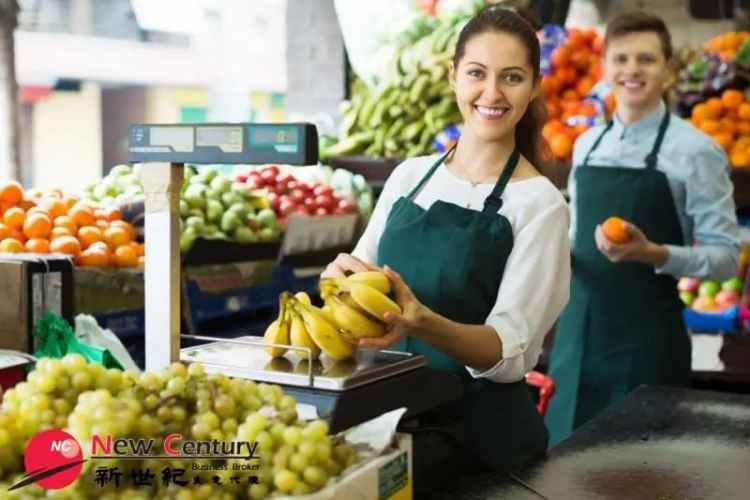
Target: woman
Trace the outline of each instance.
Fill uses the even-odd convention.
[[[361,347],[376,349],[395,348],[425,355],[431,367],[456,372],[465,381],[465,395],[459,403],[419,417],[419,424],[449,431],[461,445],[454,447],[441,435],[415,434],[415,479],[434,482],[456,476],[451,472],[462,457],[497,471],[508,471],[544,453],[548,434],[523,381],[525,373],[535,367],[544,337],[569,297],[568,210],[560,192],[537,170],[544,106],[539,97],[539,45],[533,27],[516,13],[499,7],[488,7],[471,19],[459,35],[449,78],[464,122],[462,134],[456,148],[443,156],[412,158],[400,165],[387,180],[369,225],[352,255],[340,255],[326,270],[323,276],[339,276],[384,265],[404,314],[387,317],[391,330],[382,338],[361,340]]]
[[[571,300],[560,319],[551,356],[551,374],[558,386],[547,413],[552,445],[640,384],[688,385],[691,365],[691,346],[681,315],[682,305],[677,295],[675,278],[687,276],[727,278],[737,270],[738,232],[727,159],[723,151],[706,135],[668,111],[661,96],[669,77],[669,63],[672,53],[669,31],[661,19],[644,13],[622,14],[608,24],[605,37],[604,73],[615,94],[617,104],[613,120],[582,135],[574,146],[574,166],[569,182],[572,213],[571,234],[573,261]],[[606,239],[600,225],[609,216],[619,216],[630,222],[627,228],[631,241],[623,245]]]

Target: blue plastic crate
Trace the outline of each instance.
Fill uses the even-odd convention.
[[[143,337],[145,334],[145,313],[144,309],[135,309],[133,310],[118,310],[99,313],[93,315],[100,327],[104,329],[108,329],[115,333],[121,339],[126,339],[132,337]]]
[[[698,333],[732,333],[738,330],[738,320],[739,306],[735,305],[719,311],[711,312],[698,311],[688,308],[683,309],[683,317],[687,327],[692,331]]]

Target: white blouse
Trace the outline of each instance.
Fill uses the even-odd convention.
[[[484,372],[465,367],[474,378],[485,378],[500,383],[520,381],[537,363],[546,333],[550,330],[569,298],[571,269],[568,233],[570,218],[567,204],[561,194],[548,179],[540,176],[509,182],[503,194],[503,207],[498,211],[510,221],[514,235],[514,245],[506,265],[496,302],[485,322],[496,330],[502,344],[503,357],[496,365]],[[384,230],[388,215],[395,201],[409,193],[439,156],[434,155],[409,159],[398,166],[386,182],[371,219],[353,254],[364,261],[376,263],[379,240]],[[494,184],[474,184],[458,177],[441,165],[413,199],[416,204],[427,210],[437,199],[479,211],[483,208],[485,199],[493,189]]]

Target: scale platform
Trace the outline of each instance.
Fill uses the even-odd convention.
[[[425,366],[426,362],[423,356],[403,352],[358,350],[355,358],[337,361],[323,355],[320,359],[312,362],[301,358],[295,353],[289,352],[283,357],[272,358],[258,345],[261,341],[258,337],[246,336],[182,349],[181,360],[202,363],[207,372],[217,371],[227,375],[288,386],[306,387],[332,391],[342,391],[351,389],[411,370]]]
[[[271,358],[263,349],[262,338],[248,336],[232,339],[220,340],[199,346],[182,348],[181,360],[185,362],[201,362],[207,372],[219,372],[227,375],[282,385],[285,393],[294,396],[297,402],[315,407],[317,416],[328,420],[331,431],[335,433],[376,417],[388,411],[403,407],[407,408],[407,418],[456,400],[463,394],[463,384],[457,375],[444,371],[427,368],[425,356],[393,351],[358,351],[352,360],[334,361],[324,355],[318,360],[311,363],[290,352],[279,358]],[[206,337],[187,335],[183,337],[200,340]]]

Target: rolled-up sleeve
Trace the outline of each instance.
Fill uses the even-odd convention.
[[[467,366],[470,374],[476,378],[484,378],[500,383],[514,382],[522,379],[527,372],[533,369],[541,352],[544,337],[553,325],[569,298],[571,270],[568,231],[570,219],[567,205],[561,200],[536,216],[516,234],[513,249],[508,259],[495,304],[485,323],[496,330],[502,344],[502,359],[494,366],[483,373]]]
[[[737,272],[739,244],[739,233],[733,197],[733,186],[730,179],[727,157],[718,146],[711,144],[693,151],[688,160],[690,173],[685,182],[685,212],[692,223],[692,242],[696,245],[686,246],[666,245],[669,253],[666,263],[655,269],[657,273],[669,274],[675,277],[690,276],[702,278],[727,279]]]

